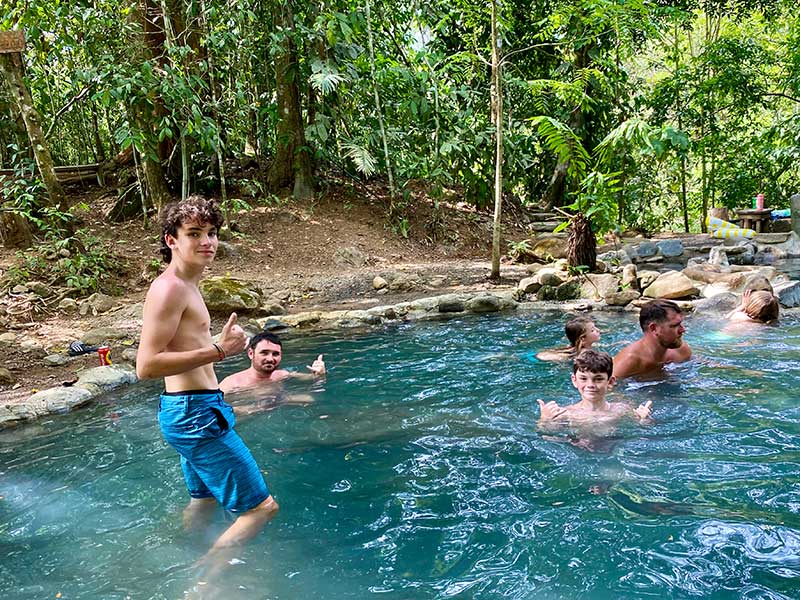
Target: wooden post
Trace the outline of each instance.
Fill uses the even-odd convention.
[[[26,45],[23,31],[0,32],[0,73],[5,79],[11,94],[14,103],[23,120],[39,171],[51,201],[51,205],[56,207],[63,212],[69,210],[65,194],[55,174],[53,160],[42,129],[40,117],[34,106],[30,93],[24,80],[23,62],[21,53]]]

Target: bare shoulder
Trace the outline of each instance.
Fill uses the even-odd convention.
[[[543,350],[535,355],[538,360],[545,361],[568,361],[572,357],[569,353],[565,351],[553,350]]]
[[[635,342],[620,350],[613,359],[613,373],[616,378],[624,377],[637,372],[642,368],[642,362],[639,355],[636,351],[638,342]]]

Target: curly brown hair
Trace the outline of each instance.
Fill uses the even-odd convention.
[[[169,264],[173,253],[166,243],[165,236],[168,234],[175,237],[179,228],[185,223],[194,222],[200,224],[208,224],[220,229],[224,223],[224,219],[217,203],[200,195],[191,195],[184,200],[169,204],[162,210],[162,231],[160,252],[164,261]]]

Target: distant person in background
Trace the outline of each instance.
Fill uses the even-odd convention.
[[[565,346],[548,350],[544,350],[536,354],[536,358],[540,360],[551,361],[565,361],[573,358],[584,350],[592,349],[593,344],[599,341],[600,337],[600,332],[593,320],[587,317],[577,317],[568,321],[565,326],[565,334],[569,342],[569,346]]]
[[[225,393],[238,389],[252,387],[264,384],[275,383],[290,378],[312,379],[324,377],[327,371],[322,354],[311,365],[307,366],[309,373],[298,373],[279,368],[282,360],[282,342],[275,334],[268,332],[263,332],[251,337],[247,352],[251,362],[250,367],[226,377],[220,384],[220,388]]]
[[[684,362],[691,358],[692,350],[682,337],[685,331],[683,312],[674,301],[663,299],[656,299],[644,305],[641,309],[639,319],[643,334],[641,338],[621,350],[614,359],[614,374],[617,379],[637,375],[660,371],[666,364]]]

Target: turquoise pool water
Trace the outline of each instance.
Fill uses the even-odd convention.
[[[643,598],[800,598],[800,360],[800,320],[789,315],[780,328],[763,328],[735,337],[720,334],[716,323],[690,320],[686,338],[705,359],[672,369],[664,381],[623,384],[615,394],[638,402],[654,400],[654,426],[625,426],[592,444],[592,452],[542,435],[535,430],[536,397],[572,402],[576,397],[564,365],[531,362],[528,352],[561,342],[562,315],[519,314],[393,327],[367,334],[322,335],[285,342],[285,365],[302,367],[324,352],[330,373],[324,385],[297,384],[290,390],[314,395],[313,405],[285,406],[240,420],[237,428],[252,449],[282,510],[255,541],[240,549],[217,583],[218,598],[245,599],[477,598],[594,599]],[[177,457],[161,439],[156,423],[157,384],[147,383],[112,395],[88,410],[0,434],[0,597],[6,600],[55,598],[70,599],[181,598],[199,579],[193,565],[228,522],[221,512],[205,533],[184,533],[180,520],[186,497]],[[604,334],[600,344],[613,352],[638,334],[632,315],[595,315]],[[245,363],[224,364],[227,373]]]

